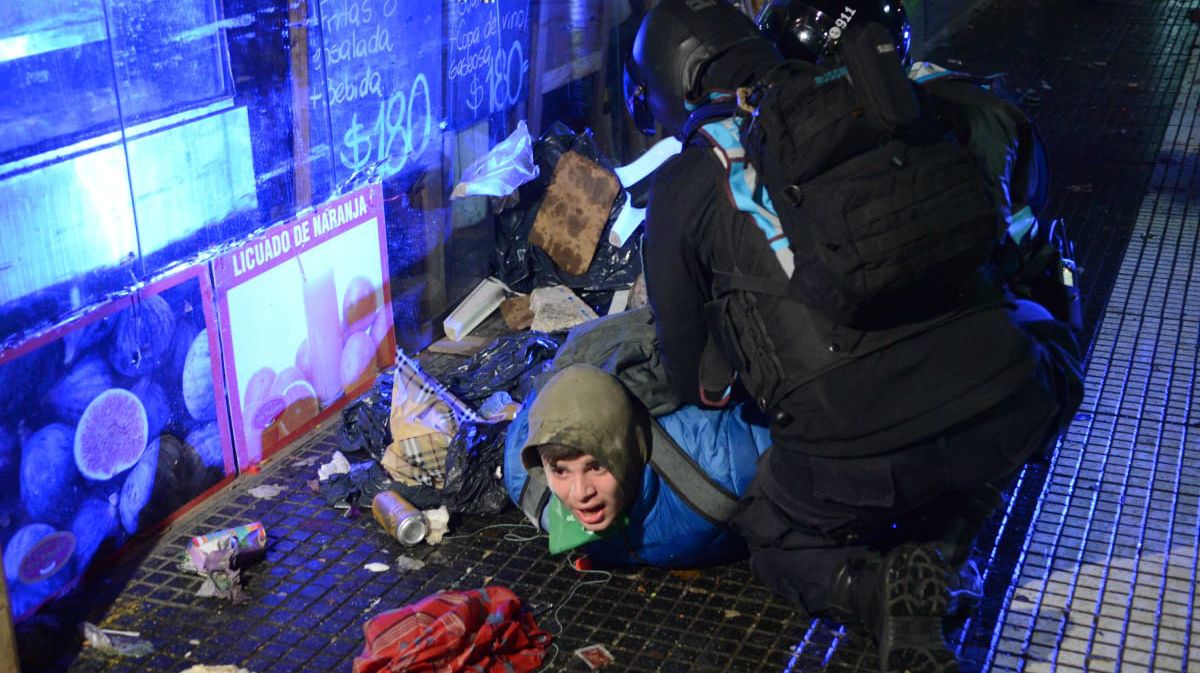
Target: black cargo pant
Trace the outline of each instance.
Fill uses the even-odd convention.
[[[1041,455],[1074,415],[1082,396],[1081,370],[1077,350],[1052,346],[1042,351],[1036,376],[997,405],[936,435],[883,456],[853,459],[818,458],[777,445],[760,458],[758,470],[731,523],[750,545],[752,570],[764,584],[807,614],[820,614],[829,605],[831,588],[841,567],[878,560],[889,546],[911,539],[938,538],[937,523],[968,513],[990,494],[1004,489],[1027,461]],[[990,512],[976,517],[972,538]],[[911,525],[920,520],[932,528]]]

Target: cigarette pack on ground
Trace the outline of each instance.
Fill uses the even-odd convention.
[[[611,171],[574,151],[562,155],[557,164],[543,201],[539,208],[529,236],[529,241],[546,252],[558,267],[567,273],[578,275],[585,273],[590,265],[620,188],[617,178]]]
[[[613,656],[603,645],[598,644],[594,644],[575,650],[575,654],[586,662],[590,669],[595,670],[610,664],[615,660]]]

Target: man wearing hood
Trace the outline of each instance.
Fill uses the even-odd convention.
[[[579,549],[602,563],[689,566],[732,560],[744,552],[743,542],[723,524],[754,475],[755,462],[770,444],[767,428],[747,422],[740,407],[708,411],[689,405],[655,418],[618,378],[590,364],[574,363],[555,373],[514,419],[506,439],[504,479],[510,495],[540,529],[548,532],[551,553]]]

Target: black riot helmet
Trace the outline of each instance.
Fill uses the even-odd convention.
[[[701,102],[704,75],[713,62],[735,49],[777,60],[778,52],[762,35],[753,21],[726,0],[661,0],[643,18],[625,66],[624,89],[627,107],[637,127],[647,135],[653,134],[656,120],[672,135],[680,132],[689,114],[688,105]]]
[[[880,23],[892,34],[900,61],[907,64],[911,37],[910,26],[901,0],[770,0],[760,11],[757,22],[764,35],[774,43],[785,58],[817,62],[830,53],[847,27],[868,22]]]

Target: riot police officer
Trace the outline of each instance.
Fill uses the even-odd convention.
[[[1072,332],[1038,303],[1016,297],[992,268],[979,270],[980,292],[935,315],[922,315],[901,326],[866,331],[837,323],[804,303],[772,290],[806,269],[794,266],[793,251],[739,141],[735,119],[729,133],[695,131],[694,112],[762,79],[782,62],[779,50],[750,19],[723,0],[661,0],[644,18],[626,65],[625,96],[630,115],[644,132],[662,131],[686,139],[684,151],[656,171],[646,218],[645,269],[664,360],[683,400],[716,406],[742,395],[754,400],[771,422],[772,449],[760,460],[757,474],[732,523],[750,544],[755,576],[802,611],[865,627],[878,643],[883,671],[953,671],[958,665],[942,639],[941,619],[959,608],[956,599],[971,579],[963,564],[973,536],[998,505],[1006,482],[1055,437],[1079,403],[1079,355]],[[863,19],[888,20],[893,9],[866,2],[837,3],[852,10],[849,21],[814,4],[789,3],[796,45],[816,60],[830,53],[844,26]],[[898,50],[908,50],[907,32],[894,30]]]

